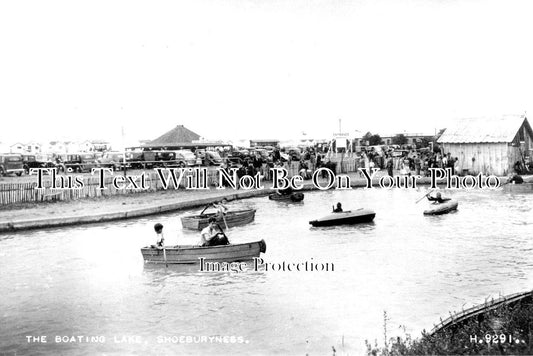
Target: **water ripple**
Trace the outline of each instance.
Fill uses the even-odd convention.
[[[507,194],[501,191],[450,191],[445,193],[460,202],[458,212],[440,216],[422,216],[426,202],[415,203],[426,190],[365,190],[309,192],[302,204],[285,204],[260,198],[237,203],[257,209],[255,223],[230,229],[230,239],[235,242],[264,238],[268,246],[264,259],[271,263],[299,263],[309,261],[335,264],[335,272],[288,272],[200,273],[197,266],[144,266],[139,248],[153,243],[153,222],[164,223],[169,244],[196,243],[198,232],[181,230],[180,214],[173,213],[120,222],[4,235],[0,236],[1,305],[0,351],[16,348],[22,353],[41,353],[40,349],[20,347],[26,334],[68,335],[74,333],[89,335],[140,335],[150,341],[149,347],[130,345],[83,345],[78,354],[111,353],[124,354],[167,353],[179,350],[185,354],[222,353],[238,355],[272,353],[288,354],[303,353],[328,354],[344,335],[353,347],[345,353],[356,354],[365,339],[381,339],[383,310],[391,317],[391,329],[403,324],[415,334],[430,327],[447,313],[481,302],[487,297],[530,289],[533,278],[533,241],[530,237],[533,223],[531,195]],[[374,222],[357,226],[314,228],[308,222],[330,212],[332,206],[339,200],[347,210],[365,206],[378,212]],[[251,342],[247,345],[191,345],[159,344],[154,341],[158,335],[205,335],[241,335]]]

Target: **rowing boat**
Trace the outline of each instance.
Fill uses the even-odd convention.
[[[332,213],[316,220],[310,221],[309,222],[313,227],[330,226],[352,224],[364,223],[373,221],[376,214],[373,210],[362,208],[355,210],[351,211],[347,211]]]
[[[525,183],[516,184],[508,183],[503,185],[503,187],[504,191],[516,193],[533,193],[533,183],[529,183],[523,182]]]
[[[217,222],[222,228],[235,226],[242,225],[252,222],[254,220],[256,209],[246,209],[244,210],[237,210],[229,211],[223,216],[217,213],[212,213],[196,215],[187,215],[182,217],[181,220],[183,228],[195,230],[201,230],[208,225],[208,221],[210,217],[217,217]]]
[[[276,193],[273,193],[269,195],[269,199],[272,200],[290,202],[299,202],[303,200],[304,198],[304,194],[299,192],[295,192],[295,193],[284,195]]]
[[[429,209],[426,210],[422,213],[425,215],[440,215],[448,213],[457,209],[459,203],[455,200],[450,200],[442,203],[438,203],[436,202],[430,205]]]
[[[141,248],[141,252],[143,256],[145,263],[166,264],[194,264],[199,263],[202,257],[204,261],[221,262],[231,262],[251,260],[255,257],[259,257],[261,252],[266,253],[266,244],[264,240],[259,241],[225,245],[203,247],[191,245],[181,245],[165,247],[164,250],[149,246]]]

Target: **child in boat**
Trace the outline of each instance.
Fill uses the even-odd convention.
[[[440,192],[437,192],[436,197],[432,197],[429,193],[427,196],[427,198],[429,201],[433,201],[439,203],[439,204],[451,200],[450,198],[442,198],[442,196]]]
[[[337,207],[333,209],[333,211],[334,213],[343,212],[342,206],[340,202],[338,202],[337,205]]]
[[[158,223],[157,222],[154,226],[154,229],[156,233],[157,238],[156,240],[156,244],[151,246],[153,247],[151,248],[163,249],[164,245],[163,226],[162,224]]]
[[[217,219],[214,217],[210,217],[208,221],[209,225],[201,231],[200,241],[199,245],[204,247],[206,246],[210,246],[225,245],[229,244],[227,237],[223,234],[217,224]]]

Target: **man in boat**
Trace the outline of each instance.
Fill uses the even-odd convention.
[[[209,225],[201,231],[200,246],[209,246],[226,245],[230,244],[226,236],[221,230],[217,224],[217,219],[214,217],[210,217],[208,221]]]
[[[333,211],[335,213],[343,212],[342,206],[340,202],[338,202],[336,208],[334,206]]]
[[[289,186],[287,188],[283,189],[278,189],[277,192],[278,195],[286,196],[287,195],[291,195],[293,193],[293,189]]]
[[[519,175],[518,174],[514,174],[509,180],[508,183],[513,184],[520,184],[524,183],[524,182],[523,178]]]
[[[219,202],[216,202],[212,204],[212,207],[216,209],[219,217],[222,218],[227,214],[228,210],[228,208],[224,205],[227,204],[227,200],[228,199],[224,198]]]
[[[222,219],[225,225],[226,229],[228,229],[228,226],[226,220],[226,215],[229,209],[227,208],[225,204],[227,204],[227,199],[223,198],[220,202],[216,202],[211,205],[217,210],[217,219]]]
[[[164,245],[163,227],[163,225],[159,223],[157,223],[154,225],[154,229],[156,233],[157,238],[156,240],[156,244],[151,246],[152,248],[163,249]]]
[[[428,192],[427,198],[429,201],[433,201],[439,204],[443,203],[452,199],[448,198],[443,198],[440,192],[437,192],[436,197],[432,197],[430,192],[429,194]]]

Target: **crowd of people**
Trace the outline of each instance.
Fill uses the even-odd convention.
[[[390,148],[386,149],[364,148],[361,152],[333,153],[314,147],[308,147],[295,154],[284,149],[275,148],[267,157],[256,152],[244,158],[240,164],[233,163],[226,159],[224,166],[238,168],[237,174],[239,178],[245,175],[255,176],[258,172],[268,180],[269,176],[269,169],[275,167],[283,167],[291,170],[291,174],[297,173],[306,179],[310,179],[314,171],[323,167],[330,169],[335,173],[357,172],[361,168],[371,169],[378,168],[390,176],[401,175],[411,175],[430,176],[429,168],[437,168],[450,169],[453,175],[463,175],[458,157],[452,156],[449,152],[445,154],[437,150],[431,150],[427,148],[421,148],[405,150]],[[519,161],[513,167],[514,173],[523,174],[526,170]]]
[[[377,151],[372,148],[357,153],[353,152],[341,155],[343,162],[350,162],[350,171],[356,171],[360,168],[378,168],[387,172],[390,176],[399,175],[414,175],[429,176],[429,168],[450,168],[453,174],[461,174],[457,157],[453,157],[449,153],[444,155],[439,152],[434,152],[427,149],[421,149]],[[266,157],[256,152],[244,158],[237,164],[226,158],[223,167],[228,168],[237,168],[237,174],[239,178],[245,175],[253,176],[259,173],[269,179],[269,169],[275,167],[297,167],[298,174],[306,179],[310,178],[315,170],[322,167],[330,169],[335,173],[340,173],[339,158],[341,156],[319,150],[314,147],[308,147],[298,154],[288,154],[285,150],[276,148]]]
[[[452,157],[450,153],[443,155],[439,153],[429,151],[423,152],[412,150],[408,153],[404,153],[401,157],[395,157],[391,154],[387,154],[385,157],[385,167],[381,167],[387,169],[387,173],[392,177],[394,174],[394,169],[398,170],[400,175],[409,175],[414,174],[424,176],[429,176],[429,168],[450,168],[453,174],[459,174],[458,157]]]

